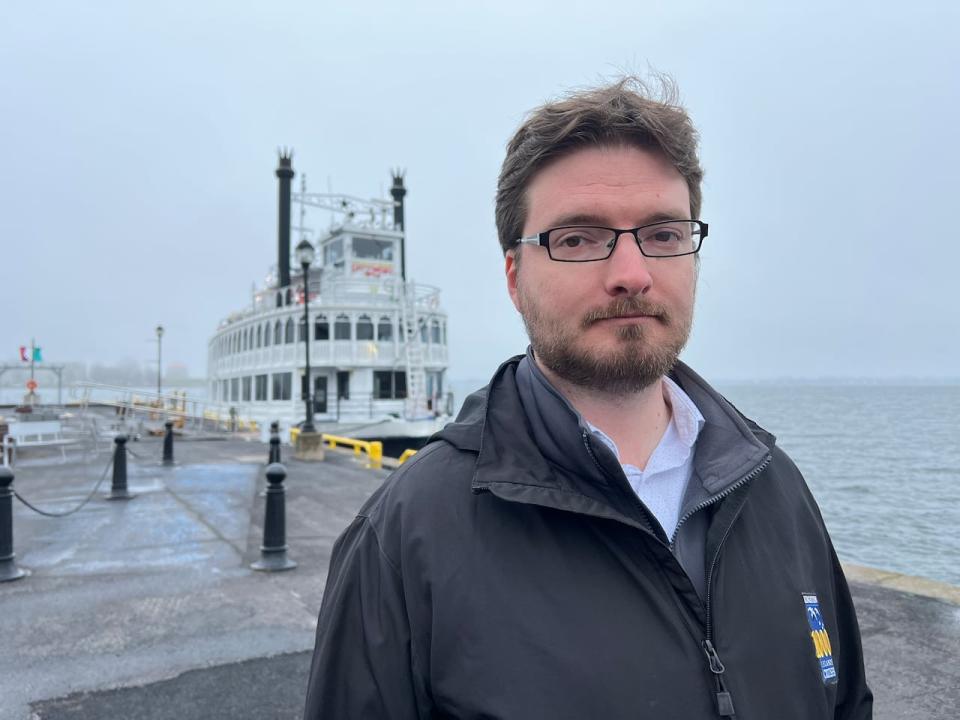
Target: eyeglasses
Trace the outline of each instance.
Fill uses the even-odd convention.
[[[642,254],[647,257],[673,257],[694,254],[698,252],[708,232],[708,224],[697,220],[669,220],[628,229],[623,229],[593,226],[567,226],[552,228],[536,234],[518,239],[517,244],[531,244],[545,247],[551,260],[563,262],[587,262],[603,260],[611,256],[621,235],[627,233],[633,236]]]

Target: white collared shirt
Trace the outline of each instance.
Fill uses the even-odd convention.
[[[620,463],[630,485],[639,498],[661,524],[668,538],[672,538],[678,523],[681,504],[693,470],[694,446],[705,420],[694,403],[678,385],[665,375],[662,380],[664,395],[672,409],[670,422],[643,470],[633,465]],[[588,422],[590,429],[612,451],[619,461],[620,455],[614,441],[599,428]]]

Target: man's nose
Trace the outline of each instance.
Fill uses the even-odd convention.
[[[651,261],[641,253],[636,237],[632,233],[624,232],[619,235],[613,253],[605,262],[604,273],[604,280],[606,291],[613,296],[633,296],[645,294],[652,286],[652,278],[647,264]]]

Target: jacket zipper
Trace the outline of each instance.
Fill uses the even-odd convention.
[[[722,548],[739,514],[739,509],[736,515],[732,518],[719,543],[706,577],[706,594],[705,607],[706,621],[705,636],[701,643],[710,670],[714,678],[716,707],[719,717],[735,718],[735,712],[731,693],[727,689],[723,679],[725,668],[713,644],[712,609],[712,577]],[[725,488],[722,492],[699,504],[680,519],[667,545],[668,549],[672,551],[673,542],[682,524],[695,513],[726,497],[760,474],[772,462],[772,456],[768,455],[763,462],[735,483]],[[588,437],[586,431],[582,431],[581,435],[585,448],[596,466],[605,475],[609,475],[599,462],[589,445]],[[650,511],[640,503],[652,528]]]
[[[712,585],[712,578],[723,546],[742,508],[742,504],[728,525],[718,545],[706,577],[706,593],[705,606],[706,622],[705,635],[702,646],[715,682],[715,698],[718,715],[722,717],[735,717],[732,695],[727,689],[723,679],[725,668],[713,644]],[[709,501],[706,501],[684,516],[683,521],[695,512],[728,495],[744,485],[763,471],[772,460],[772,455],[768,457],[752,471]]]

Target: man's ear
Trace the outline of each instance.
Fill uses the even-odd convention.
[[[518,279],[517,275],[519,270],[519,258],[515,256],[519,252],[519,248],[514,248],[507,251],[505,258],[505,273],[508,292],[515,308],[520,311],[517,286]]]

